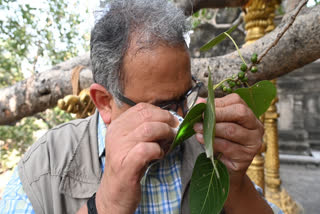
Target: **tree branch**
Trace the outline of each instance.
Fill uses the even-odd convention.
[[[240,24],[243,20],[243,13],[240,13],[238,17],[232,22],[234,23],[229,23],[223,24],[217,23],[216,18],[216,17],[218,13],[219,9],[215,9],[214,12],[213,16],[210,23],[211,24],[216,28],[219,29],[224,28],[222,29],[227,29],[235,25],[236,25]]]
[[[307,4],[308,0],[303,0],[305,1],[301,1],[293,15],[291,16],[290,20],[282,30],[278,33],[276,38],[265,51],[263,51],[261,55],[258,57],[257,64],[259,64],[263,58],[271,49],[272,48],[277,45],[277,44],[282,37],[289,28],[291,27],[300,11],[302,8],[303,7]]]
[[[0,125],[9,125],[27,116],[31,116],[37,113],[56,106],[58,99],[62,98],[68,94],[72,94],[71,78],[71,74],[74,67],[81,65],[85,67],[80,74],[80,88],[88,88],[92,82],[92,75],[90,67],[89,54],[80,56],[59,64],[47,71],[39,73],[12,86],[0,89]]]
[[[281,40],[278,41],[276,48],[271,48],[258,65],[258,72],[254,74],[248,72],[249,85],[262,80],[270,80],[279,77],[316,60],[320,58],[320,27],[319,23],[320,19],[320,5],[317,5],[306,12],[296,17],[296,20],[283,36]],[[198,58],[192,60],[192,73],[202,81],[207,82],[207,67],[210,66],[213,71],[213,80],[215,84],[226,78],[238,73],[242,62],[236,51],[223,56],[208,58]],[[288,24],[293,20],[290,17],[297,11],[293,11],[285,16],[283,20],[276,29],[250,45],[246,45],[240,49],[243,56],[246,61],[249,62],[252,54],[256,53],[259,55],[269,47],[276,40],[279,33],[284,32]]]

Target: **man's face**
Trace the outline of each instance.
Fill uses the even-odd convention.
[[[124,72],[124,95],[136,103],[143,102],[149,103],[157,105],[167,101],[179,99],[185,92],[191,88],[192,82],[190,67],[190,57],[185,46],[170,47],[164,44],[163,44],[151,49],[146,49],[138,50],[136,45],[131,45],[128,50],[126,55],[125,55],[122,68]],[[112,107],[111,121],[117,117],[131,106],[124,103],[121,108],[114,106]],[[180,115],[182,114],[181,109],[177,110]],[[134,40],[131,44],[135,44]]]

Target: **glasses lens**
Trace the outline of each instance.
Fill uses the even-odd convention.
[[[198,97],[199,88],[195,89],[187,98],[187,106],[188,110],[192,108],[196,102],[196,101]]]

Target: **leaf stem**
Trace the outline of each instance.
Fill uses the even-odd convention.
[[[219,152],[216,159],[219,160],[220,160],[221,156],[222,158],[222,154],[223,153]]]
[[[222,81],[215,85],[214,84],[213,90],[215,90],[223,84],[223,83],[227,81],[232,80],[232,78],[228,78],[223,80]]]
[[[228,37],[230,37],[228,38],[232,41],[236,48],[241,59],[243,63],[247,66],[246,62],[245,61],[242,56],[238,46],[237,45],[233,38],[226,32],[223,33]]]

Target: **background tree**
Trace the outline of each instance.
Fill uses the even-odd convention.
[[[81,52],[88,50],[88,33],[84,35],[79,34],[79,24],[84,21],[85,14],[81,14],[73,8],[79,8],[79,1],[55,0],[51,0],[40,2],[31,5],[18,0],[0,0],[0,12],[1,16],[0,25],[0,89],[21,81],[27,76],[36,75],[40,69],[51,66],[76,56]],[[34,135],[35,131],[45,128],[50,128],[60,123],[73,119],[70,115],[63,112],[56,108],[40,113],[36,114],[32,117],[27,117],[16,123],[9,124],[5,126],[0,126],[0,172],[13,167],[21,154],[23,154],[27,147],[34,142]]]

